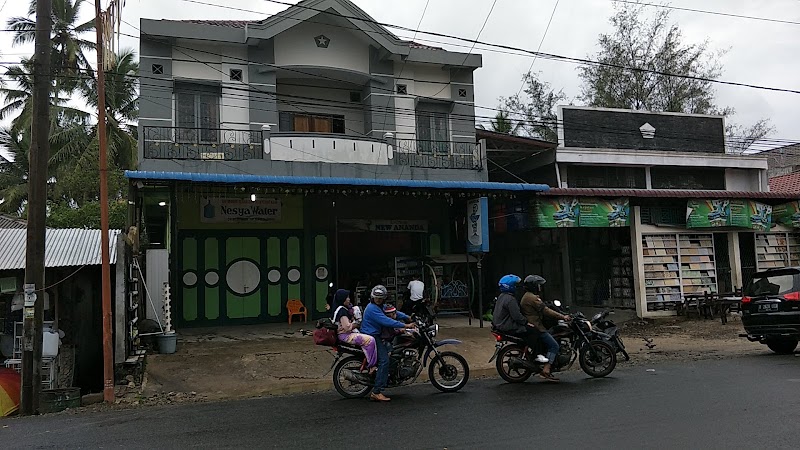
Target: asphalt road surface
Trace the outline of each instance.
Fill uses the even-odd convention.
[[[513,386],[496,379],[472,381],[458,394],[441,394],[428,384],[388,391],[393,402],[383,405],[363,400],[343,400],[334,392],[298,396],[89,413],[56,415],[0,420],[0,448],[274,448],[357,448],[448,449],[471,448],[616,448],[755,449],[800,448],[800,357],[765,354],[760,356],[649,367],[621,367],[606,379],[588,379],[579,371],[563,375],[560,385],[535,380]]]

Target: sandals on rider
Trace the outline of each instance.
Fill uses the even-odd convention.
[[[547,381],[554,382],[559,382],[560,380],[556,377],[549,373],[542,372],[538,374],[541,378]]]

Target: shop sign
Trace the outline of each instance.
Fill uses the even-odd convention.
[[[773,222],[796,228],[800,228],[800,201],[791,201],[793,202],[774,206],[772,212]]]
[[[737,200],[717,199],[715,200],[690,200],[687,205],[687,228],[739,227],[762,231],[770,230],[772,219],[772,206],[748,200]]]
[[[467,242],[468,252],[473,253],[485,253],[489,252],[489,246],[488,205],[488,198],[484,197],[480,197],[467,202]]]
[[[559,197],[548,199],[540,199],[536,205],[536,224],[540,228],[586,227],[603,228],[610,227],[624,227],[629,226],[630,206],[629,199],[623,198],[611,200],[596,198]]]
[[[246,199],[203,198],[200,207],[200,212],[201,222],[208,223],[260,222],[273,222],[281,220],[281,200],[272,198],[260,199],[253,201]]]
[[[380,220],[358,219],[341,219],[339,222],[339,232],[403,232],[428,233],[428,221],[424,220]]]

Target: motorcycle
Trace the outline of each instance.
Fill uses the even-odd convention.
[[[594,329],[592,323],[580,313],[576,313],[570,322],[560,321],[548,331],[559,344],[559,352],[551,368],[552,373],[566,371],[578,360],[582,370],[591,377],[600,378],[609,375],[615,368],[617,361],[615,349],[608,343],[609,336]],[[544,364],[535,360],[536,355],[541,354],[544,345],[540,343],[532,350],[523,339],[492,329],[496,342],[496,349],[489,362],[496,361],[496,368],[500,376],[509,383],[518,383],[526,381],[531,375],[541,372]]]
[[[619,333],[619,327],[612,321],[605,318],[614,312],[607,310],[593,316],[591,320],[592,326],[594,328],[610,337],[609,343],[615,348],[617,353],[621,353],[624,357],[625,361],[629,361],[630,357],[626,350]]]
[[[610,320],[605,320],[608,315],[613,314],[613,311],[606,310],[594,315],[590,320],[594,329],[603,333],[608,336],[607,341],[616,351],[616,353],[622,353],[626,361],[630,361],[630,357],[619,335],[619,327]],[[546,304],[548,307],[562,314],[568,314],[563,310],[560,300],[555,300]]]
[[[426,319],[414,317],[419,330],[408,330],[394,338],[392,351],[390,357],[388,388],[391,388],[413,384],[427,365],[429,379],[432,385],[442,392],[456,392],[465,386],[469,378],[469,365],[464,357],[453,351],[438,351],[440,346],[461,344],[459,340],[453,339],[435,340],[438,333],[438,324],[426,325]],[[346,398],[356,398],[366,396],[374,386],[374,377],[362,372],[366,367],[366,360],[361,348],[338,342],[334,348],[336,356],[332,365],[334,386],[338,393]]]

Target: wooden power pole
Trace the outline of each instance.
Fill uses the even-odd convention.
[[[36,8],[35,51],[33,65],[33,108],[31,146],[29,153],[27,239],[26,251],[25,294],[23,319],[24,327],[22,369],[21,414],[29,415],[38,413],[41,388],[41,369],[43,330],[43,316],[45,292],[45,229],[48,173],[50,120],[51,68],[51,32],[52,24],[51,20],[52,0],[37,0]]]
[[[98,123],[99,160],[100,200],[101,232],[102,282],[102,325],[103,347],[104,401],[111,404],[114,400],[114,378],[112,336],[112,315],[110,269],[109,226],[107,167],[107,152],[105,102],[105,62],[103,34],[104,21],[101,12],[101,0],[95,0],[96,17],[97,55]]]

